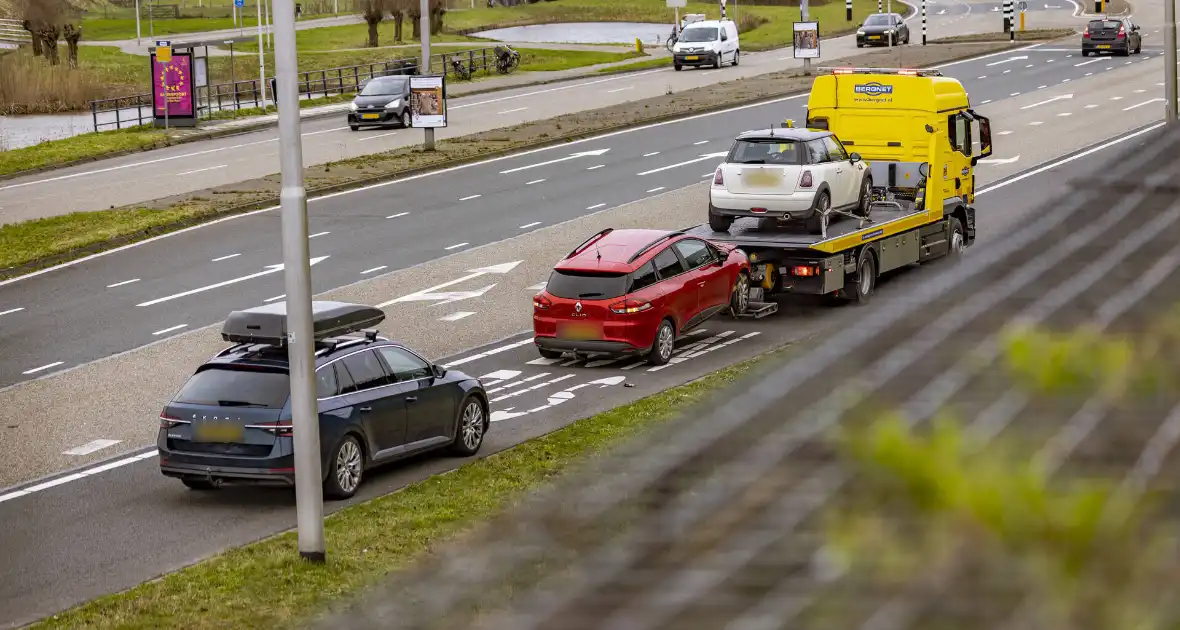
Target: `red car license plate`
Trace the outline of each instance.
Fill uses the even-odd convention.
[[[570,322],[557,325],[557,333],[559,338],[574,340],[584,340],[597,339],[601,338],[601,327],[595,324],[584,322]]]

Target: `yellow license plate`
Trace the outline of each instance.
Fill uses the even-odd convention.
[[[209,442],[241,442],[244,434],[244,429],[240,424],[224,423],[203,422],[195,425],[194,430],[194,437],[196,441]]]
[[[381,115],[377,114],[362,114],[362,119],[379,119]]]
[[[560,338],[574,340],[585,340],[596,339],[600,337],[600,333],[597,325],[586,323],[567,323],[558,326],[558,335]]]
[[[693,55],[691,56],[687,56],[684,58],[688,61],[694,61],[699,59],[699,56]]]
[[[877,40],[881,39],[881,36],[868,36],[868,39]]]
[[[1103,49],[1108,49],[1112,46],[1108,45],[1100,45],[1096,48]]]

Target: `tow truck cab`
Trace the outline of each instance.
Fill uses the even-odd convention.
[[[975,241],[975,164],[992,153],[990,121],[972,110],[963,84],[936,71],[903,69],[819,68],[809,96],[807,128],[831,131],[851,155],[854,151],[868,163],[872,198],[865,213],[829,212],[820,235],[812,234],[788,223],[774,225],[765,221],[738,220],[727,232],[714,232],[708,225],[692,229],[703,237],[736,245],[747,253],[752,264],[750,304],[760,303],[763,295],[781,293],[829,294],[863,303],[873,292],[878,274],[960,252]]]

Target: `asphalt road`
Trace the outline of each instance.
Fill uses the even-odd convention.
[[[105,160],[42,174],[0,181],[0,223],[88,210],[99,210],[147,201],[266,176],[277,172],[277,129],[269,129]],[[677,92],[743,77],[800,66],[785,50],[743,54],[740,66],[718,69],[698,69],[676,73],[669,67],[624,75],[584,79],[541,87],[523,88],[451,100],[449,127],[437,131],[437,139],[460,136],[574,112],[599,108],[664,95],[668,89]],[[342,116],[306,121],[303,127],[304,160],[308,166],[355,157],[421,142],[421,133],[413,130],[349,130]],[[928,7],[929,38],[1000,29],[1001,19],[980,5],[950,1]],[[1058,9],[1039,10],[1028,28],[1080,26],[1085,20],[1074,17],[1075,8],[1062,0]],[[854,39],[848,35],[823,42],[824,58],[835,58],[855,52]],[[920,42],[920,17],[908,21],[916,41]],[[941,15],[932,6],[949,11]],[[900,1],[894,11],[903,11]]]
[[[256,489],[228,489],[212,494],[196,494],[159,475],[153,452],[140,449],[122,458],[22,490],[18,496],[0,497],[0,525],[6,562],[0,566],[0,624],[21,624],[101,594],[117,591],[235,545],[293,527],[292,492]],[[805,299],[786,303],[778,315],[753,323],[717,318],[680,342],[672,364],[656,369],[635,361],[551,361],[538,358],[527,334],[518,334],[442,360],[453,368],[484,378],[493,398],[493,424],[484,455],[586,417],[814,334],[830,333],[854,322],[860,310],[852,307],[830,308]],[[1089,149],[980,187],[980,248],[1002,239],[1002,227],[1043,208],[1044,202],[1101,169],[1113,151]],[[691,187],[546,230],[545,239],[516,238],[462,256],[440,275],[458,268],[547,252],[550,258],[597,224],[624,224],[638,213],[650,218],[653,224],[673,224],[684,219],[683,202],[703,193],[701,183]],[[446,457],[425,457],[375,473],[354,502],[370,498],[463,463]],[[514,312],[502,322],[493,316],[494,324],[520,329],[528,314],[528,276],[520,276],[479,300]],[[948,262],[897,273],[880,284],[877,303],[901,299],[917,284]],[[428,340],[445,334],[446,325],[420,318],[412,337]],[[409,303],[403,315],[420,314],[434,308],[426,303]],[[353,288],[352,299],[371,297],[365,289]],[[1147,139],[1142,134],[1122,143],[1120,149]],[[447,347],[436,340],[423,342],[430,348]],[[150,421],[143,421],[144,435],[150,434]],[[347,503],[333,503],[327,508],[338,509]],[[217,346],[215,338],[200,344]],[[481,283],[473,278],[463,288]],[[514,270],[530,266],[522,260]]]
[[[710,173],[736,133],[790,117],[803,120],[805,99],[799,98],[613,134],[609,136],[320,199],[310,204],[311,255],[319,260],[313,268],[313,288],[317,293],[406,267],[697,182]],[[30,277],[0,284],[0,339],[7,351],[0,358],[0,386],[26,381],[219,321],[231,310],[253,306],[284,294],[278,212],[262,211],[137,245]],[[1144,124],[1161,116],[1161,58],[1150,51],[1130,59],[1082,58],[1063,49],[1033,48],[958,64],[944,70],[962,80],[982,112],[993,117],[997,139],[996,160],[1013,160],[986,166],[993,177],[1018,169],[1031,161],[1099,139],[1090,125],[1112,132]],[[1034,132],[1056,141],[1025,149],[1006,134]],[[88,332],[66,344],[57,342],[63,330]],[[1115,102],[1109,99],[1113,85],[1125,86]]]

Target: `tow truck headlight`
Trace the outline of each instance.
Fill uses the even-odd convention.
[[[400,106],[400,98],[391,101],[385,105],[385,109],[392,109],[396,108]]]

